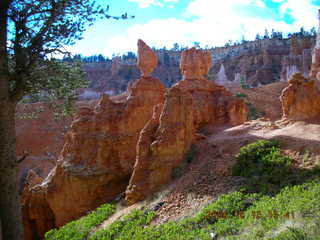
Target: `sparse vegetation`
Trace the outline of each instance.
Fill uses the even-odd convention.
[[[293,167],[293,159],[284,155],[281,151],[279,141],[260,140],[241,148],[238,157],[238,162],[233,169],[233,174],[239,176],[247,177],[247,184],[245,187],[248,192],[258,192],[266,194],[274,194],[280,191],[283,187],[302,183],[308,179],[317,175],[319,171],[319,167],[316,167],[311,170],[298,169]]]

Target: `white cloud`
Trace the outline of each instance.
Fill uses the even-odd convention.
[[[295,21],[292,25],[280,20],[275,20],[270,18],[271,11],[267,7],[262,0],[224,0],[223,4],[217,4],[217,2],[212,0],[193,0],[188,6],[182,19],[178,19],[174,18],[158,20],[153,20],[143,24],[138,24],[131,27],[124,34],[112,37],[107,43],[107,48],[105,54],[110,55],[113,53],[122,53],[128,51],[136,51],[136,41],[140,38],[146,41],[150,46],[171,48],[175,42],[180,44],[178,45],[190,46],[196,41],[201,43],[201,46],[222,46],[229,40],[241,40],[243,35],[248,40],[254,39],[257,33],[263,35],[266,28],[269,32],[273,29],[286,33],[294,31],[298,31],[302,25],[308,30],[313,26],[317,25],[317,8],[312,4],[312,0],[287,0],[281,4],[281,14],[290,14]],[[168,2],[173,2],[176,0],[165,0]],[[153,4],[157,1],[148,0]],[[129,0],[143,2],[143,0]],[[279,2],[283,0],[272,0]]]
[[[312,0],[287,0],[286,2],[281,5],[280,9],[282,13],[283,14],[287,13],[287,14],[291,15],[294,20],[295,20],[293,24],[294,28],[296,29],[302,27],[302,26],[308,29],[312,28],[313,26],[317,25],[316,18],[317,20],[317,8],[314,4],[313,6]]]
[[[138,3],[140,8],[146,8],[152,6],[152,5],[157,6],[164,6],[164,3],[176,3],[180,0],[162,0],[164,1],[158,0],[128,0],[131,2],[136,2]]]
[[[191,31],[189,31],[190,23],[185,21],[172,18],[173,19],[159,20],[153,20],[145,24],[138,24],[128,29],[127,33],[123,35],[119,35],[112,38],[107,42],[106,54],[109,55],[113,53],[122,53],[128,51],[137,52],[137,40],[140,38],[144,40],[148,45],[153,46],[159,47],[168,46],[172,47],[174,43],[178,42],[179,44],[183,44],[187,45],[190,38]]]
[[[136,2],[138,3],[140,8],[146,8],[151,6],[152,5],[160,5],[161,7],[161,3],[159,1],[155,0],[128,0],[131,2]]]

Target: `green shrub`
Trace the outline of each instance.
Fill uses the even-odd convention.
[[[279,142],[275,141],[264,140],[260,140],[256,142],[243,147],[240,150],[240,152],[237,158],[238,162],[233,168],[233,175],[247,177],[247,185],[246,187],[249,192],[274,193],[278,192],[282,188],[290,183],[291,175],[291,171],[290,167],[292,163],[292,159],[282,154],[279,146]]]
[[[110,204],[105,204],[98,208],[94,211],[86,216],[79,219],[80,220],[73,221],[65,225],[59,229],[53,229],[45,234],[45,240],[79,240],[86,239],[88,235],[92,228],[100,224],[105,220],[109,218],[115,211],[115,207]]]

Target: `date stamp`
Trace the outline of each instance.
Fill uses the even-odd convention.
[[[251,217],[256,219],[269,218],[276,219],[285,218],[289,219],[289,218],[293,219],[295,215],[294,212],[290,212],[288,211],[283,213],[276,210],[271,210],[266,212],[260,211],[252,211],[245,213],[247,212],[241,211],[237,211],[231,214],[226,211],[214,211],[209,213],[206,218],[209,219],[223,219],[236,217],[241,218],[249,218]]]

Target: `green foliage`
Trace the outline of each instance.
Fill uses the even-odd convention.
[[[291,171],[290,166],[293,160],[281,153],[278,141],[261,140],[243,147],[240,150],[240,152],[237,158],[238,162],[233,168],[233,174],[239,176],[247,177],[248,186],[247,187],[250,192],[255,192],[272,193],[276,192],[284,186],[289,184]],[[287,175],[288,181],[285,181]]]
[[[44,61],[35,71],[33,71],[30,77],[32,84],[30,83],[28,91],[30,95],[22,101],[22,103],[30,101],[33,102],[39,102],[39,101],[48,103],[49,108],[53,111],[55,118],[59,118],[64,117],[73,113],[74,109],[73,101],[77,98],[78,94],[77,89],[83,88],[88,86],[88,81],[85,77],[79,62],[73,62],[67,63],[54,59]],[[32,79],[36,79],[38,81],[32,81]]]
[[[319,204],[320,197],[320,185],[318,181],[295,186],[284,188],[279,194],[274,197],[264,197],[259,201],[255,202],[253,206],[246,211],[244,220],[241,227],[244,233],[248,226],[255,226],[249,230],[248,239],[259,239],[265,236],[274,235],[274,232],[277,232],[277,229],[286,228],[287,225],[294,224],[302,226],[306,224],[308,226],[315,222],[319,223],[320,203]],[[299,230],[295,230],[291,233],[286,233],[287,237],[291,235],[296,237],[304,235],[306,234]],[[283,236],[282,231],[278,230],[278,234]],[[268,239],[276,239],[278,238],[271,237]],[[318,238],[319,240],[320,235],[318,231]],[[257,217],[257,213],[259,213],[259,217]],[[242,239],[240,237],[234,239]],[[289,239],[296,239],[294,238],[286,238]],[[303,237],[298,239],[304,239]]]
[[[133,236],[141,234],[144,230],[144,227],[148,225],[152,220],[156,214],[153,212],[146,212],[139,210],[135,210],[121,220],[116,221],[109,226],[106,230],[102,230],[97,232],[90,237],[89,240],[113,240],[118,239],[124,240],[139,239],[137,238],[133,238]]]
[[[214,202],[203,209],[198,215],[175,222],[171,221],[158,226],[150,224],[157,213],[150,211],[135,210],[125,217],[114,222],[105,229],[96,232],[87,239],[92,240],[129,240],[133,239],[146,240],[156,239],[163,240],[171,240],[184,239],[192,240],[196,239],[203,240],[207,240],[212,239],[209,233],[214,233],[225,239],[248,239],[252,240],[261,239],[288,240],[301,239],[320,239],[315,237],[311,238],[310,235],[320,237],[318,228],[320,208],[320,186],[319,182],[312,182],[292,187],[286,187],[280,193],[273,197],[256,194],[246,194],[242,192],[234,192],[222,195]],[[289,227],[293,224],[301,227]],[[303,230],[308,228],[308,232]],[[304,226],[311,226],[307,228]]]
[[[295,228],[288,227],[288,230],[278,235],[280,236],[275,237],[274,240],[307,240],[312,239],[308,237],[308,235],[303,229]]]
[[[233,170],[233,173],[236,175],[243,176],[247,177],[251,175],[253,170],[254,170],[255,165],[260,164],[262,158],[269,155],[271,153],[277,149],[279,149],[279,142],[275,141],[263,140],[259,140],[259,141],[249,144],[241,148],[239,153],[237,157],[238,161]]]
[[[252,202],[259,198],[259,195],[255,194],[248,195],[241,192],[232,192],[232,193],[220,195],[216,201],[205,208],[198,214],[196,218],[197,222],[206,223],[214,223],[221,218],[230,218],[234,216],[240,212],[245,210]]]
[[[82,39],[82,35],[87,26],[92,25],[95,20],[99,18],[127,19],[131,17],[125,13],[118,17],[108,15],[109,6],[102,7],[94,1],[86,1],[76,0],[70,1],[66,0],[52,1],[48,0],[42,1],[27,0],[21,1],[13,0],[4,3],[1,17],[1,21],[7,24],[7,31],[3,31],[1,38],[3,43],[8,43],[1,47],[2,66],[4,66],[1,73],[8,82],[9,89],[5,89],[15,102],[20,101],[24,96],[35,95],[42,97],[58,98],[62,96],[67,100],[63,111],[66,112],[70,110],[70,92],[81,84],[81,78],[73,78],[79,74],[77,63],[64,64],[60,61],[53,59],[58,55],[71,55],[65,50],[65,46],[74,44],[78,40]],[[97,60],[101,61],[105,60],[103,56],[99,55]],[[70,78],[79,80],[69,82]]]
[[[86,239],[88,235],[92,228],[100,224],[109,217],[115,212],[115,207],[109,204],[105,204],[100,207],[96,210],[86,216],[79,219],[80,220],[73,221],[67,224],[59,229],[55,229],[51,230],[45,234],[45,240],[79,240]]]
[[[151,240],[155,239],[160,240],[192,240],[196,239],[203,240],[209,240],[211,239],[206,229],[199,229],[198,225],[193,221],[189,219],[179,222],[169,222],[159,226],[150,225],[150,223],[155,216],[154,212],[137,211],[135,210],[123,219],[122,220],[118,220],[110,225],[107,229],[98,231],[88,239],[91,240],[130,240],[134,239],[145,240]]]

